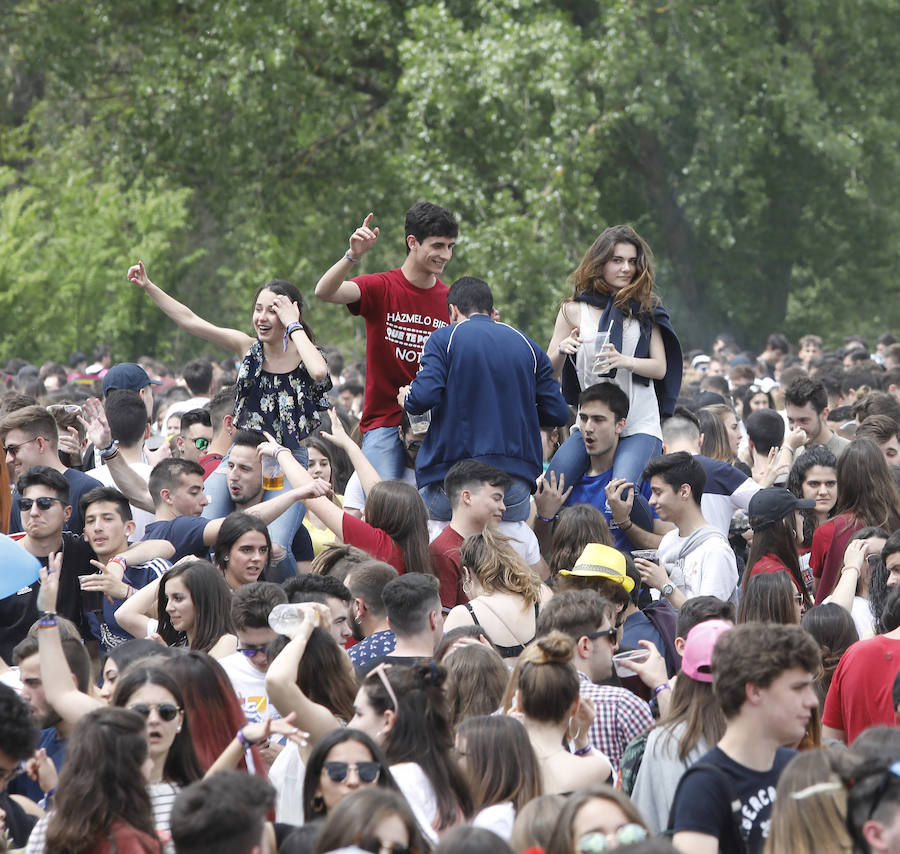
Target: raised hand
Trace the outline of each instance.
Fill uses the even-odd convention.
[[[573,487],[565,488],[565,476],[560,472],[558,479],[556,473],[551,471],[547,475],[543,475],[537,479],[537,490],[534,496],[535,505],[538,515],[547,518],[554,518],[565,503]]]
[[[98,398],[89,398],[83,405],[84,417],[79,416],[79,420],[85,428],[87,437],[98,449],[107,448],[111,443],[112,437],[103,406]]]
[[[562,340],[558,346],[559,352],[569,355],[574,355],[581,346],[582,340],[579,334],[579,328],[575,327],[571,331],[568,337]]]
[[[299,322],[300,318],[300,311],[298,305],[292,301],[287,296],[281,295],[277,295],[273,300],[272,307],[282,325],[286,328],[289,324]]]
[[[39,569],[41,585],[38,597],[38,607],[43,611],[56,612],[59,584],[59,580],[62,564],[62,551],[50,555],[48,559],[48,567]]]
[[[127,279],[132,283],[142,289],[146,289],[151,283],[141,260],[137,264],[129,268],[127,275]]]
[[[355,444],[347,433],[341,420],[333,410],[331,412],[331,433],[321,430],[319,434],[328,441],[339,447],[346,448],[347,443]]]
[[[376,242],[379,234],[379,227],[371,228],[369,227],[375,213],[370,212],[366,217],[361,226],[354,231],[350,236],[349,243],[349,254],[354,258],[359,258],[373,247]]]

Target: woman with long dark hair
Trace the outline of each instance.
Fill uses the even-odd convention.
[[[222,574],[227,586],[232,592],[245,585],[261,580],[266,580],[266,572],[271,567],[272,545],[268,529],[265,523],[258,517],[242,511],[234,511],[223,520],[214,545],[213,562]]]
[[[606,519],[596,507],[586,504],[579,504],[562,509],[553,530],[552,551],[549,561],[550,575],[549,579],[552,584],[561,570],[571,570],[588,543],[597,543],[614,548],[614,542]]]
[[[32,854],[114,854],[121,851],[146,854],[161,854],[162,847],[155,830],[151,803],[143,770],[148,751],[145,721],[140,714],[119,708],[101,708],[86,714],[78,723],[69,740],[67,761],[61,772],[52,811],[35,827],[26,850]]]
[[[802,598],[791,577],[785,570],[755,575],[750,578],[742,588],[737,618],[739,624],[750,622],[777,623],[788,625],[800,624],[802,609]]]
[[[815,601],[818,605],[831,593],[838,577],[846,548],[853,534],[867,525],[880,527],[890,532],[900,529],[900,498],[880,448],[869,439],[862,438],[853,440],[840,459],[837,468],[838,498],[834,517],[817,529],[813,536],[810,568],[817,581]]]
[[[812,606],[810,587],[801,572],[798,549],[799,539],[796,522],[796,511],[814,508],[815,502],[811,499],[799,499],[787,490],[779,487],[771,487],[757,491],[751,499],[748,510],[750,524],[753,531],[753,540],[741,583],[742,591],[751,577],[766,573],[787,572],[800,596],[804,610]]]
[[[343,489],[339,488],[336,464],[337,455],[342,455],[349,465],[345,452],[340,448],[317,435],[311,435],[305,442],[309,457],[308,471],[313,478],[325,481],[330,484],[334,492],[330,500],[340,509],[343,504]],[[342,542],[341,535],[333,531],[312,512],[308,511],[304,516],[303,524],[309,534],[313,547],[314,555],[319,555],[329,543]],[[332,412],[332,420],[339,417]]]
[[[220,572],[208,561],[196,559],[177,563],[156,581],[140,590],[116,610],[116,618],[120,625],[136,637],[156,635],[167,645],[196,649],[220,658],[235,652],[238,645],[230,615],[231,605],[231,594]]]
[[[830,687],[834,672],[841,658],[848,648],[859,640],[857,631],[849,612],[834,603],[830,603],[812,607],[801,619],[801,626],[818,642],[822,659],[822,671],[817,678],[814,685],[819,700],[820,710],[824,707],[825,698]]]
[[[800,511],[803,520],[801,554],[808,568],[810,550],[814,531],[832,517],[838,496],[837,483],[837,458],[825,445],[815,445],[805,449],[791,467],[786,486],[797,498],[815,500],[815,507],[810,510]]]
[[[732,628],[731,623],[721,620],[707,620],[696,625],[687,633],[682,659],[682,667],[676,679],[669,708],[649,733],[640,766],[637,772],[631,797],[653,831],[658,833],[666,828],[673,798],[681,775],[719,741],[725,730],[725,718],[713,694],[711,666],[713,648],[718,637]]]
[[[384,755],[379,746],[364,732],[350,728],[338,728],[329,733],[316,744],[307,761],[303,789],[303,821],[307,823],[325,817],[346,797],[358,789],[373,785],[399,791]]]
[[[238,428],[272,432],[281,444],[299,452],[301,442],[319,423],[319,412],[331,407],[324,394],[332,387],[324,355],[316,345],[313,332],[303,318],[303,300],[295,286],[283,280],[274,279],[257,288],[252,301],[253,337],[238,330],[219,327],[201,318],[150,281],[141,261],[128,270],[127,279],[145,292],[160,309],[185,331],[230,350],[243,360],[238,377],[233,424]]]
[[[616,382],[629,397],[629,412],[614,459],[613,476],[637,484],[648,459],[660,451],[662,435],[660,417],[672,414],[681,383],[683,364],[680,344],[667,314],[654,290],[655,281],[652,254],[644,239],[628,225],[610,226],[598,236],[571,277],[574,292],[560,307],[548,351],[556,376],[562,375],[563,392],[569,405],[576,405],[580,391],[598,382]],[[551,462],[550,471],[565,472],[567,485],[574,484],[587,467],[587,455],[579,432],[566,442]],[[608,343],[598,350],[594,348],[596,335],[609,332]]]

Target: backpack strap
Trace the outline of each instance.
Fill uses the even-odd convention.
[[[723,791],[727,794],[730,806],[731,832],[728,838],[719,840],[719,850],[733,854],[747,854],[747,845],[742,833],[742,816],[740,799],[736,796],[730,777],[717,765],[707,762],[698,762],[686,770],[680,779],[672,800],[666,829],[661,835],[670,837],[674,835],[675,809],[679,794],[686,779],[693,773],[701,770],[709,772],[716,778]]]

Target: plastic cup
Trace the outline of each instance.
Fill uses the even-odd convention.
[[[415,435],[424,435],[429,429],[431,422],[431,411],[429,410],[420,415],[415,415],[407,413],[410,423],[411,432]]]
[[[603,357],[602,350],[610,341],[610,332],[608,331],[599,331],[595,334],[592,346],[593,352],[593,357],[590,362],[592,375],[599,377],[607,377],[609,373],[606,361]]]
[[[646,660],[649,656],[649,651],[645,649],[637,649],[615,654],[612,658],[616,673],[620,678],[624,678],[636,676],[634,671],[625,667],[620,667],[620,662],[627,661],[631,661],[638,663]]]
[[[656,563],[658,560],[658,551],[655,549],[638,549],[636,550],[632,550],[631,554],[633,558],[639,558]]]
[[[274,491],[281,490],[284,485],[284,476],[282,471],[278,462],[274,457],[264,456],[262,463],[263,489],[267,491]]]

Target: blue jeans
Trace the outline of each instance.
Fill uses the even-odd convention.
[[[613,466],[613,478],[622,478],[631,483],[639,484],[644,469],[650,458],[660,453],[662,444],[660,440],[647,434],[636,434],[620,440],[615,454]],[[554,472],[557,476],[564,475],[566,488],[575,484],[588,470],[589,460],[581,433],[574,430],[568,439],[557,451],[550,463],[547,473]],[[653,515],[646,500],[639,492],[635,490],[635,501],[630,517],[635,524],[647,530],[653,530]]]
[[[237,509],[231,499],[227,481],[227,463],[230,455],[227,453],[217,468],[204,482],[204,490],[209,500],[202,514],[204,518],[213,519],[224,517]],[[305,506],[300,502],[296,502],[267,526],[273,546],[277,544],[284,548],[287,553],[284,560],[296,574],[296,562],[291,551],[291,544],[305,514]],[[304,467],[308,467],[308,453],[305,447],[291,451],[294,456]],[[263,494],[263,502],[291,488],[286,481],[285,486],[280,490],[274,491],[266,490]]]
[[[506,509],[503,515],[503,521],[517,522],[527,520],[530,513],[530,498],[533,484],[522,478],[513,477],[511,486],[505,491],[504,500]],[[451,507],[444,491],[443,482],[437,481],[420,488],[419,492],[432,518],[439,521],[450,521],[452,512]]]
[[[405,450],[401,441],[398,426],[372,428],[364,433],[361,447],[364,454],[383,480],[401,480],[406,466]]]

